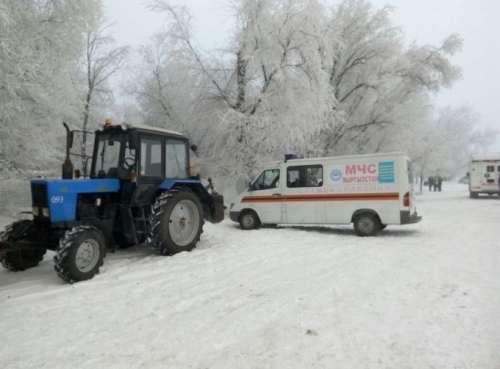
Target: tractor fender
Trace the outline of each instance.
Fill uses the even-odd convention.
[[[166,180],[159,185],[159,190],[170,190],[176,188],[187,188],[195,193],[199,198],[202,205],[205,219],[210,222],[215,223],[221,222],[224,218],[224,211],[226,207],[224,205],[223,196],[215,193],[211,194],[203,185],[200,180],[188,179],[190,180]]]

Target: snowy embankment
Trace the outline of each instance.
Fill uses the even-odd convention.
[[[162,258],[149,248],[120,251],[107,255],[102,272],[90,281],[69,285],[61,281],[53,270],[52,253],[48,253],[40,266],[22,273],[0,272],[0,355],[3,368],[246,368],[407,368],[500,369],[500,245],[498,233],[500,222],[500,198],[469,199],[466,185],[445,183],[441,192],[419,195],[417,209],[424,217],[422,223],[403,227],[390,226],[375,238],[358,238],[350,226],[332,227],[283,227],[245,232],[229,221],[216,225],[207,224],[198,248],[192,252]]]

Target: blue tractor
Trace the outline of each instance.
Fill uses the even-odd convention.
[[[70,283],[89,279],[99,272],[108,248],[112,250],[138,244],[150,244],[164,256],[192,250],[199,241],[205,219],[216,224],[224,219],[223,197],[215,192],[211,180],[208,186],[204,186],[198,177],[190,175],[189,149],[196,151],[195,145],[190,147],[188,139],[178,132],[145,126],[116,126],[107,121],[103,129],[95,132],[94,150],[91,159],[90,173],[81,177],[79,171],[73,171],[70,155],[74,134],[65,123],[67,133],[66,160],[63,165],[62,179],[31,179],[32,209],[33,219],[16,221],[8,226],[0,235],[0,262],[6,268],[13,271],[20,271],[36,266],[43,258],[47,250],[55,251],[55,269],[59,277]]]

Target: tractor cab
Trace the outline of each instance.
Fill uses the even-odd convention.
[[[121,126],[105,125],[103,131],[96,131],[90,178],[112,178],[142,182],[154,179],[175,178],[189,178],[189,147],[188,139],[178,132],[170,130],[137,125]]]
[[[170,130],[137,125],[118,126],[106,123],[103,130],[96,132],[90,174],[90,179],[116,179],[120,181],[120,191],[123,199],[134,206],[149,204],[159,187],[167,189],[174,183],[181,181],[185,185],[199,187],[199,178],[191,176],[189,158],[189,140],[178,132]],[[195,150],[195,146],[190,147]]]

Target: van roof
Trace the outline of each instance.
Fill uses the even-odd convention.
[[[500,160],[500,153],[485,153],[481,154],[476,154],[471,156],[471,161],[476,161],[495,160]]]
[[[387,153],[376,153],[372,154],[350,155],[330,157],[303,158],[292,159],[288,159],[286,163],[297,163],[297,165],[317,163],[319,161],[334,159],[338,159],[347,160],[357,158],[355,159],[363,158],[367,158],[393,156],[402,156],[409,157],[405,152],[391,152]],[[267,163],[266,167],[274,166],[278,166],[284,162],[284,158],[283,160],[275,161]]]

